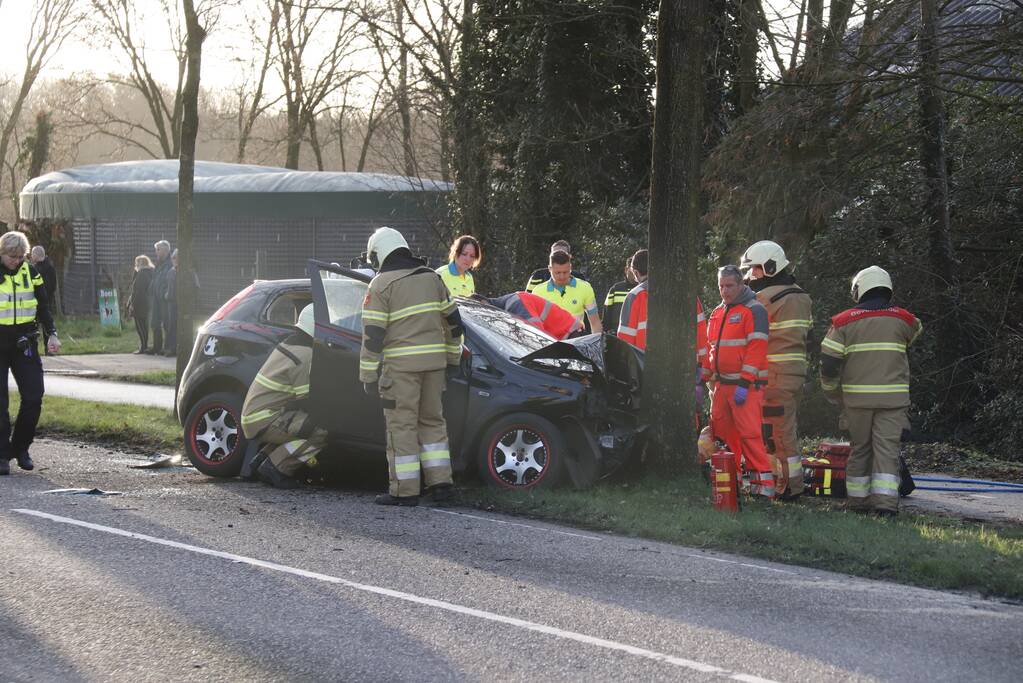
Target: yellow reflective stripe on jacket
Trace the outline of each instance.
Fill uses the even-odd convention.
[[[362,320],[373,320],[387,323],[388,319],[388,314],[385,312],[377,311],[369,309],[363,309],[362,316]]]
[[[893,351],[905,353],[907,348],[906,344],[898,343],[876,342],[864,343],[852,344],[845,347],[845,353],[876,351]]]
[[[303,395],[309,393],[309,385],[307,384],[294,386],[294,387],[274,381],[259,373],[257,373],[255,380],[258,384],[271,390],[298,395]]]
[[[241,421],[243,425],[250,425],[276,416],[279,411],[267,409],[265,410],[260,410],[248,415],[242,414]]]
[[[842,384],[842,388],[844,392],[853,393],[901,393],[909,391],[909,384]]]
[[[419,355],[434,353],[447,353],[448,349],[446,344],[428,344],[424,345],[416,345],[385,349],[382,355],[386,358],[391,358],[404,356]]]
[[[388,321],[393,321],[405,318],[422,313],[435,312],[442,312],[447,309],[449,305],[449,300],[442,302],[428,302],[404,308],[390,313]]]
[[[767,357],[768,362],[793,362],[797,361],[802,362],[806,362],[806,355],[803,353],[784,353],[780,354],[768,354]]]
[[[845,355],[846,351],[846,347],[841,343],[829,338],[822,339],[821,346],[823,347],[836,352],[840,354]]]
[[[808,328],[812,327],[812,320],[793,319],[793,320],[774,322],[769,323],[769,329],[771,330],[797,328]]]
[[[42,278],[38,274],[32,276],[29,264],[25,261],[13,275],[4,276],[0,282],[0,325],[10,325],[33,322],[36,318],[37,302],[35,294],[35,287],[43,286]]]
[[[360,361],[360,369],[365,370],[372,371],[376,371],[380,364],[379,360],[375,360],[371,361]]]

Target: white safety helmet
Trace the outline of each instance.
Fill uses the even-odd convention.
[[[749,279],[753,266],[762,266],[767,277],[772,277],[785,268],[789,263],[781,246],[771,240],[762,240],[751,245],[742,256],[740,262],[740,267],[745,277]]]
[[[399,231],[388,227],[380,227],[370,236],[367,246],[367,259],[375,268],[379,269],[390,254],[400,248],[408,248],[408,243]]]
[[[298,316],[297,327],[306,334],[312,338],[314,335],[315,320],[314,318],[314,308],[312,302],[303,308]]]
[[[888,272],[877,266],[871,266],[860,271],[854,276],[851,286],[851,295],[854,301],[858,304],[863,294],[875,288],[883,287],[893,292],[892,281]]]

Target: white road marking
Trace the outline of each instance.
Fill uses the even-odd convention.
[[[357,590],[516,627],[635,656],[682,668],[723,677],[747,683],[776,683],[768,679],[732,671],[709,664],[546,625],[391,589],[351,581],[337,577],[234,554],[201,547],[30,509],[12,509],[13,512],[92,530],[213,557],[342,586]]]
[[[554,529],[497,519],[436,508],[429,508],[431,511],[493,523],[519,527],[556,534],[598,541],[607,541],[612,539],[562,531]],[[701,554],[678,551],[679,555],[697,559],[735,565],[783,574],[796,575],[797,572],[721,558],[714,557]]]

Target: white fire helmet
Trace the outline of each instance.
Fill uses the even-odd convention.
[[[754,266],[762,266],[765,276],[772,277],[788,266],[789,262],[782,247],[775,242],[768,240],[762,240],[751,245],[742,256],[740,262],[740,267],[746,279],[750,278]]]
[[[378,228],[370,237],[367,246],[367,259],[378,271],[386,259],[392,252],[400,248],[408,248],[408,244],[404,237],[396,230],[386,226]]]
[[[297,327],[306,334],[312,338],[314,335],[314,328],[315,324],[314,319],[314,311],[313,304],[311,303],[303,308],[298,316]]]
[[[877,266],[871,266],[860,271],[854,276],[851,286],[851,295],[854,301],[858,303],[863,295],[872,289],[882,287],[887,289],[893,291],[892,281],[888,272]]]

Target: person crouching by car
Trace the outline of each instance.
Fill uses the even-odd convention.
[[[262,480],[278,488],[296,488],[302,484],[297,475],[305,468],[317,466],[316,457],[327,443],[327,432],[313,424],[304,404],[308,396],[314,326],[313,305],[309,304],[300,313],[297,324],[300,331],[287,338],[275,347],[257,374],[246,395],[241,416],[242,429],[247,439],[264,443],[257,472]]]
[[[11,231],[0,236],[0,365],[0,371],[5,379],[0,390],[0,475],[10,474],[10,458],[15,458],[20,468],[27,471],[35,468],[29,453],[41,412],[44,391],[43,370],[37,347],[40,325],[46,341],[46,348],[52,353],[59,353],[60,345],[47,299],[47,293],[42,277],[26,260],[30,246],[24,232]],[[8,412],[9,402],[7,375],[9,371],[14,376],[20,396],[20,406],[12,434],[10,417]]]

